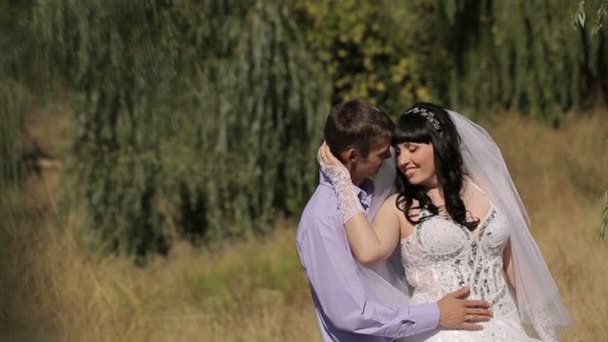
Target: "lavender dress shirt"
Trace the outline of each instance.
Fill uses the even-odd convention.
[[[356,262],[352,254],[347,241],[336,195],[332,184],[324,174],[320,172],[320,183],[304,210],[298,229],[296,242],[303,267],[308,279],[323,342],[335,341],[346,342],[386,342],[397,338],[414,335],[437,328],[439,320],[439,309],[436,303],[400,307],[389,303],[381,303],[367,296],[363,289],[363,285],[359,277]],[[360,187],[354,187],[366,211],[370,204],[373,185],[370,181],[365,183]]]

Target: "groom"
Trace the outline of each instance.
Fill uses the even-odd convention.
[[[466,288],[447,295],[436,303],[404,306],[376,301],[365,293],[355,260],[351,253],[345,236],[344,227],[333,187],[328,178],[321,172],[319,185],[303,212],[297,234],[297,246],[304,269],[308,279],[323,341],[358,342],[388,341],[397,338],[419,334],[437,328],[479,330],[481,326],[465,322],[473,311],[479,321],[488,321],[491,315],[488,303],[462,299],[469,293]],[[332,151],[349,170],[357,194],[364,208],[370,207],[373,185],[370,179],[377,173],[384,160],[390,157],[390,146],[393,123],[386,113],[363,100],[351,100],[336,106],[327,119],[324,132],[326,142]]]

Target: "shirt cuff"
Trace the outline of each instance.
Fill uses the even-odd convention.
[[[409,311],[408,318],[401,322],[410,326],[411,330],[410,329],[411,335],[415,335],[421,333],[437,328],[439,324],[440,314],[438,304],[434,303],[429,304],[413,305],[409,306]]]

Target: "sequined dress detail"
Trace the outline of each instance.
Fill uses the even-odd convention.
[[[422,221],[416,225],[413,233],[401,241],[401,255],[408,282],[413,288],[411,304],[436,302],[444,296],[465,286],[470,287],[471,292],[468,299],[481,299],[491,303],[494,316],[490,322],[482,323],[484,329],[480,331],[436,330],[403,340],[432,342],[453,341],[539,341],[528,336],[520,323],[516,306],[503,270],[503,252],[508,242],[509,232],[507,221],[493,205],[487,215],[473,231],[442,216],[433,216],[426,210],[421,211]]]

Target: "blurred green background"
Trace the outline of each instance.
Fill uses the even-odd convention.
[[[298,288],[302,296],[289,296],[283,309],[308,303],[291,236],[280,228],[291,227],[317,183],[316,149],[322,139],[322,124],[334,103],[359,96],[381,106],[395,118],[416,100],[432,101],[483,121],[511,153],[506,156],[519,184],[540,184],[528,167],[538,156],[520,154],[540,138],[547,164],[564,170],[548,173],[547,195],[569,194],[571,180],[574,206],[582,206],[589,237],[607,237],[608,204],[601,197],[608,188],[605,172],[608,141],[606,104],[608,99],[608,1],[518,0],[381,0],[377,1],[347,0],[0,0],[0,192],[2,196],[3,232],[8,260],[26,250],[34,251],[29,264],[7,261],[5,286],[26,283],[38,289],[58,287],[47,303],[62,324],[48,323],[66,340],[80,340],[74,319],[80,316],[82,332],[123,321],[122,335],[138,340],[154,340],[152,336],[125,333],[151,326],[143,312],[158,312],[142,304],[139,286],[154,279],[154,262],[185,249],[198,255],[178,258],[185,282],[196,289],[179,303],[204,302],[217,309],[239,298],[225,283],[246,284],[246,293],[275,284],[282,290]],[[76,277],[73,292],[62,292],[70,281],[56,276],[78,271],[95,273],[89,290],[102,297],[87,309],[64,302],[84,280]],[[262,252],[257,242],[267,250],[282,245],[268,261],[226,266],[189,276],[196,263],[213,263],[226,250],[237,249],[251,261]],[[33,265],[43,253],[50,273]],[[309,331],[309,325],[288,325],[292,331]],[[26,279],[19,278],[24,266],[33,274]],[[222,318],[215,331],[231,326]],[[125,273],[113,283],[107,275]],[[152,273],[133,280],[142,269]],[[243,268],[251,270],[251,276],[238,275]],[[47,300],[50,295],[42,291],[37,300]],[[9,308],[6,322],[16,322]],[[103,318],[82,313],[102,312]],[[99,328],[97,340],[107,340]],[[70,265],[65,258],[83,262]],[[173,295],[163,305],[177,301]]]

